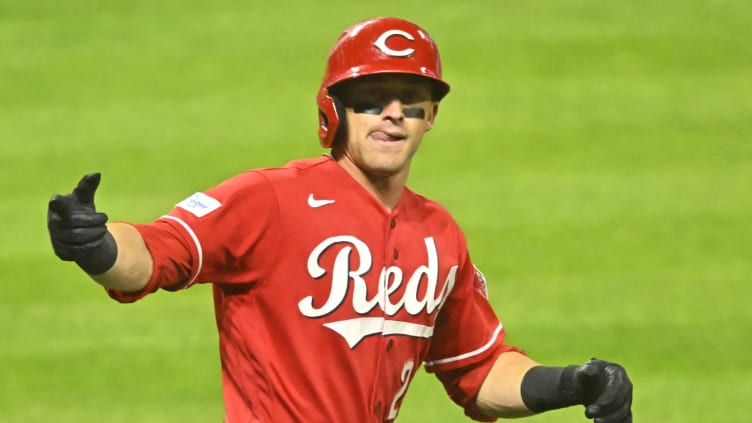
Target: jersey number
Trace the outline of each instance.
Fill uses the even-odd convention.
[[[410,360],[405,363],[401,372],[400,379],[402,385],[396,394],[391,404],[388,419],[393,419],[397,416],[399,407],[398,404],[405,394],[409,384],[410,378],[414,368],[414,361]]]

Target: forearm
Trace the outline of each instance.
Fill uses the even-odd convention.
[[[507,418],[528,416],[535,413],[528,409],[523,401],[520,388],[525,375],[531,367],[540,366],[538,363],[524,355],[516,352],[506,352],[499,356],[489,372],[478,393],[477,402],[478,409],[485,414],[490,416]]]
[[[114,264],[102,274],[89,275],[98,283],[107,288],[125,292],[139,291],[145,287],[151,277],[153,261],[141,235],[136,228],[129,224],[123,223],[114,223],[106,225],[108,230],[114,239],[117,247],[117,255]]]
[[[622,366],[602,360],[592,359],[583,365],[562,367],[543,366],[518,353],[510,352],[500,355],[482,385],[477,398],[477,405],[480,411],[490,416],[501,417],[519,417],[567,407],[575,405],[585,405],[587,418],[605,418],[614,423],[631,423],[632,384]]]

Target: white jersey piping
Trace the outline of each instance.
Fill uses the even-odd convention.
[[[185,287],[187,288],[194,284],[196,279],[200,273],[202,269],[203,263],[203,253],[200,241],[195,233],[188,225],[188,224],[181,219],[173,216],[165,215],[160,218],[173,220],[180,224],[188,233],[191,238],[196,246],[198,259],[198,263],[196,271],[189,280]]]
[[[484,345],[477,349],[457,356],[426,362],[424,364],[426,367],[449,363],[461,360],[478,355],[489,349],[495,342],[499,335],[503,327],[501,323],[495,330],[490,340]]]

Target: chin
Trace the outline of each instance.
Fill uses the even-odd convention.
[[[368,173],[375,176],[384,177],[388,177],[396,175],[400,173],[404,170],[404,166],[386,165],[377,165],[373,166],[368,166]]]

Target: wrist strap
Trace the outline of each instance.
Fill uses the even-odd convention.
[[[80,257],[75,260],[79,267],[90,275],[98,275],[104,273],[112,267],[116,261],[118,249],[117,244],[111,233],[108,230],[102,238],[102,242],[95,248],[82,257]]]
[[[573,365],[566,367],[559,367],[537,366],[529,369],[523,378],[521,385],[521,396],[526,407],[531,411],[538,413],[550,410],[562,408],[583,403],[582,395],[577,391],[575,383],[575,371],[577,367]]]

